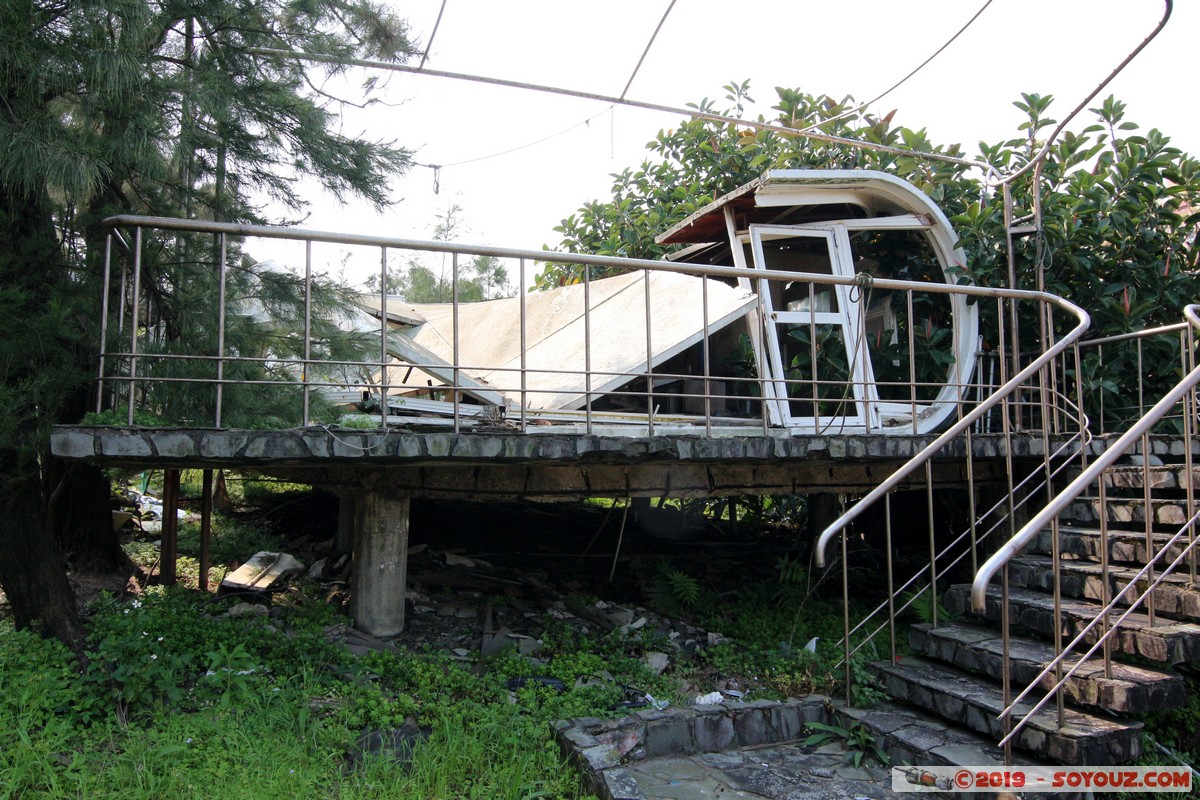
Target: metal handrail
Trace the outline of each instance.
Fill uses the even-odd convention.
[[[1138,420],[989,559],[979,568],[971,588],[972,609],[977,613],[984,612],[988,585],[998,572],[1085,491],[1102,478],[1102,474],[1138,442],[1144,442],[1151,429],[1200,385],[1200,365],[1195,365],[1182,380]],[[1053,671],[1057,677],[1045,695],[1010,728],[999,744],[1007,746],[1035,714],[1060,693],[1061,689],[1087,659],[1107,644],[1127,618],[1152,595],[1153,591],[1194,551],[1199,540],[1194,538],[1179,554],[1096,640],[1082,657],[1063,674],[1063,666],[1074,649],[1099,625],[1106,622],[1126,592],[1118,592],[1069,643],[1059,648],[1057,654],[1027,686],[997,716],[1001,719],[1011,719],[1018,705]],[[1200,514],[1189,509],[1193,513],[1182,527],[1156,552],[1148,555],[1147,562],[1126,585],[1135,586],[1146,576],[1153,576],[1154,565],[1195,525]],[[1200,305],[1192,304],[1183,310],[1192,331],[1200,331]],[[1184,443],[1190,460],[1191,440]],[[1148,464],[1148,453],[1143,452],[1143,466]],[[1166,326],[1165,332],[1173,331],[1175,326]],[[1107,542],[1102,542],[1102,553],[1107,547]],[[1101,506],[1102,518],[1108,512]],[[1107,587],[1107,573],[1103,581]]]
[[[1078,324],[1051,347],[997,389],[987,398],[940,435],[832,523],[820,534],[814,551],[817,566],[823,568],[826,564],[825,552],[829,542],[874,503],[897,487],[917,469],[925,466],[946,445],[971,429],[974,423],[999,406],[1024,385],[1028,379],[1050,364],[1082,337],[1090,325],[1090,315],[1080,307],[1063,298],[1049,293],[1025,290],[998,290],[992,290],[992,296],[1016,299],[1035,300],[1057,306],[1076,317]]]
[[[1084,448],[1090,441],[1086,421],[1081,420],[1079,432],[1060,443],[1056,450],[1047,457],[1053,461],[1072,451],[1074,444]],[[1014,504],[1017,509],[1023,508],[1035,494],[1047,485],[1045,479],[1025,491],[1028,484],[1032,483],[1042,469],[1041,464],[1014,487],[1014,492],[1022,490],[1022,498]],[[893,602],[903,596],[904,592],[912,587],[931,571],[930,564],[925,564],[906,581],[892,592],[891,597]],[[889,608],[889,604],[886,599],[847,632],[852,636],[867,626],[871,620]],[[967,538],[972,531],[968,528],[957,536],[936,554],[935,561],[941,561]],[[889,625],[886,621],[871,631],[857,644],[850,648],[849,655],[853,656],[867,645]],[[1007,498],[1002,498],[979,515],[978,522],[982,522],[997,514],[1002,515],[1007,504]],[[976,545],[985,542],[1002,526],[1005,519],[1001,515],[975,539]],[[927,583],[916,590],[909,600],[892,609],[893,616],[898,615],[908,608],[931,586]],[[958,555],[941,567],[941,573],[955,568],[971,551],[964,548]],[[1050,475],[1051,479],[1068,467],[1071,460],[1064,460]],[[835,668],[842,666],[840,661],[835,664]],[[836,646],[842,646],[845,642],[839,641]]]
[[[1037,514],[1016,534],[980,567],[972,584],[971,597],[973,610],[983,612],[987,586],[998,571],[1087,488],[1109,467],[1124,455],[1125,450],[1139,440],[1190,391],[1200,384],[1200,366],[1196,366],[1166,395],[1161,399],[1123,435],[1100,455],[1050,503]],[[1200,331],[1200,305],[1190,305],[1183,312],[1195,330]]]
[[[114,230],[120,227],[133,227],[135,235],[132,249],[134,283],[141,277],[140,258],[143,229],[185,231],[218,236],[224,255],[228,236],[294,241],[307,243],[305,278],[306,308],[311,272],[311,245],[315,242],[398,250],[483,256],[520,260],[523,268],[527,261],[552,262],[635,271],[672,273],[728,280],[808,282],[815,285],[861,287],[863,279],[835,275],[754,268],[695,264],[499,247],[495,246],[423,240],[202,220],[192,220],[134,215],[122,215],[106,219],[105,224]],[[212,384],[217,390],[217,424],[220,428],[221,390],[228,383],[247,383],[243,381],[226,381],[221,374],[224,364],[254,359],[226,353],[222,341],[224,326],[223,315],[218,325],[218,347],[215,355],[182,356],[178,354],[140,352],[136,339],[137,324],[131,325],[136,334],[126,353],[108,349],[106,332],[107,316],[101,323],[101,349],[98,379],[102,390],[106,383],[128,383],[131,392],[135,383],[181,381],[189,379],[158,376],[137,376],[137,363],[165,359],[216,361],[217,379],[195,378],[191,382]],[[972,299],[1042,297],[1034,292],[1015,292],[978,286],[873,278],[869,285],[877,290],[961,297]],[[310,374],[309,366],[319,363],[312,360],[306,344],[305,357],[272,357],[272,361],[304,365],[296,384],[304,389],[305,409],[309,390],[328,385]],[[745,379],[761,386],[757,397],[763,404],[762,424],[765,433],[769,426],[764,385],[769,381],[774,387],[787,387],[793,380],[759,375]],[[456,344],[452,366],[439,365],[448,372],[453,370],[454,380],[446,379],[446,390],[471,389],[460,385],[459,377],[470,366],[462,361]],[[379,387],[394,388],[398,385],[385,373],[388,365],[386,344],[381,342],[381,361],[356,363],[352,366],[370,366],[381,371]],[[939,402],[965,402],[965,394],[970,388],[959,375],[954,382],[943,381],[940,385],[953,386],[953,399]],[[649,377],[650,371],[629,373],[593,371],[588,363],[583,371],[589,382],[596,376]],[[526,364],[518,368],[494,368],[501,372],[520,375],[520,396],[536,391],[525,386]],[[114,360],[129,366],[126,375],[107,375],[105,365]],[[587,406],[586,420],[590,430],[592,416],[591,402],[596,396],[590,385],[585,393]],[[456,390],[453,397],[455,426],[458,431],[461,396]],[[386,325],[386,296],[381,296],[381,326]],[[709,401],[717,396],[706,390],[703,395],[688,394]],[[223,289],[218,304],[222,315],[226,307]],[[584,284],[585,296],[588,287],[590,270],[585,270]],[[589,353],[590,336],[585,335],[585,355]],[[590,307],[584,309],[584,323],[588,324]],[[710,322],[705,316],[704,335],[708,335]],[[711,414],[705,413],[705,426],[711,426]],[[101,410],[102,393],[97,396],[97,411]],[[816,376],[805,383],[820,385]],[[129,403],[129,418],[132,425],[133,405]],[[525,329],[522,303],[522,338]],[[537,369],[540,374],[557,370]],[[525,417],[525,405],[522,401],[522,421]],[[652,433],[653,423],[652,414],[648,424]],[[409,359],[409,366],[422,367]],[[106,276],[111,274],[106,260]],[[702,309],[707,316],[707,300]],[[306,327],[310,311],[305,312]]]
[[[1153,592],[1200,543],[1200,538],[1189,543],[1139,596],[1129,603],[1127,608],[1089,648],[1047,691],[1044,697],[1024,714],[1022,718],[997,745],[1002,746],[1016,735],[1036,713],[1044,707],[1087,660],[1097,652],[1116,632],[1124,621],[1142,605]],[[1107,603],[1100,611],[1063,649],[1062,653],[1046,665],[1022,692],[997,716],[1001,718],[1012,714],[1018,704],[1034,690],[1048,674],[1058,669],[1075,647],[1084,642],[1088,634],[1115,609],[1125,592],[1121,592]],[[1200,510],[1191,516],[1185,523],[1142,568],[1128,581],[1128,585],[1134,585],[1151,573],[1154,564],[1200,520]]]

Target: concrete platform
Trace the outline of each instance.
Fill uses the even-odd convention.
[[[443,498],[547,500],[603,496],[719,496],[741,494],[855,493],[869,490],[931,442],[933,437],[859,434],[808,436],[749,434],[743,429],[706,437],[701,430],[660,431],[653,436],[565,433],[542,428],[525,433],[505,431],[423,432],[398,428],[369,431],[321,427],[272,431],[62,426],[54,430],[50,446],[56,456],[130,468],[204,468],[249,469],[331,488],[384,490],[391,494]],[[1006,480],[1002,438],[979,435],[973,438],[976,482]],[[932,463],[935,486],[951,487],[966,485],[965,440],[949,444]],[[1040,437],[1014,439],[1014,458],[1038,458],[1043,450]]]

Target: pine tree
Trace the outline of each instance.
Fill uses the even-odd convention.
[[[120,212],[257,222],[266,221],[252,194],[296,210],[305,204],[294,188],[296,176],[314,177],[338,198],[357,196],[379,207],[388,204],[388,177],[407,168],[409,153],[393,144],[346,136],[337,131],[333,99],[319,89],[328,74],[314,75],[295,59],[263,53],[268,50],[303,50],[330,56],[403,59],[413,52],[402,22],[368,0],[146,2],[142,0],[0,0],[0,309],[0,365],[0,581],[18,623],[78,645],[80,633],[58,538],[90,539],[109,520],[106,506],[88,520],[66,513],[98,478],[85,468],[65,469],[47,454],[49,425],[78,419],[86,404],[94,371],[104,217]],[[160,312],[159,325],[172,336],[205,335],[204,328],[189,321],[180,289],[201,287],[210,277],[197,267],[199,241],[179,236],[147,261],[146,290]]]

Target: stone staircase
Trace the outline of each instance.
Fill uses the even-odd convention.
[[[1171,669],[1178,664],[1200,662],[1200,587],[1191,581],[1185,566],[1155,591],[1153,625],[1144,607],[1129,616],[1111,640],[1112,672],[1107,677],[1098,651],[1065,686],[1066,714],[1060,727],[1054,701],[1036,712],[1014,741],[1014,747],[1047,763],[1101,765],[1124,763],[1138,758],[1142,751],[1140,714],[1181,705],[1186,701],[1185,682]],[[889,695],[998,742],[1005,735],[998,714],[1002,708],[1001,590],[991,586],[983,615],[970,612],[970,585],[955,585],[940,598],[952,621],[909,627],[908,640],[913,656],[871,664],[869,669]],[[1064,645],[1097,616],[1105,588],[1099,554],[1107,547],[1109,592],[1126,608],[1148,582],[1133,583],[1147,556],[1146,509],[1141,467],[1115,467],[1105,474],[1107,508],[1102,510],[1097,496],[1079,498],[1060,518],[1062,632]],[[1054,657],[1053,640],[1055,625],[1050,531],[1045,532],[1009,565],[1010,672],[1014,696],[1028,686]],[[1185,487],[1189,476],[1181,465],[1149,467],[1153,548],[1158,549],[1187,519]],[[1033,691],[1015,718],[1026,716],[1045,691]],[[1108,514],[1107,537],[1100,533],[1100,513]],[[1190,478],[1200,488],[1200,466]],[[1085,641],[1094,642],[1100,633],[1094,629]],[[1041,681],[1045,689],[1052,685],[1052,675]],[[1079,660],[1068,658],[1064,671]]]

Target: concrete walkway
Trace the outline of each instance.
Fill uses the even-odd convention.
[[[800,800],[878,798],[900,797],[891,791],[890,769],[873,761],[856,768],[847,761],[844,748],[839,744],[828,744],[816,749],[797,744],[767,746],[724,752],[660,758],[626,766],[624,773],[629,782],[622,787],[628,800],[700,800],[706,798],[769,798],[773,800]]]

